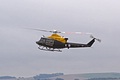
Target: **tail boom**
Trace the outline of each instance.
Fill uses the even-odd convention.
[[[81,48],[86,47],[90,47],[94,44],[95,40],[95,38],[93,38],[89,43],[85,44],[73,43],[68,43],[66,44],[66,48],[69,48],[67,49],[72,48]]]

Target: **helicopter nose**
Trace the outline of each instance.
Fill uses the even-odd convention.
[[[39,44],[39,41],[36,41],[36,44]]]

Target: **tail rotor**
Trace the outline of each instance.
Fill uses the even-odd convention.
[[[92,35],[90,35],[90,37],[98,41],[99,42],[101,42],[101,39],[96,38]]]

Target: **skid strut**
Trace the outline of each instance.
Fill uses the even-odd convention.
[[[62,50],[54,48],[47,47],[41,46],[39,46],[38,49],[48,51],[53,51],[62,52]]]

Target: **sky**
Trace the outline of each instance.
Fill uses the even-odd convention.
[[[120,63],[119,65],[120,57],[120,43],[119,45],[120,37],[119,38],[120,30],[120,0],[0,0],[0,76],[4,76],[6,75],[20,77],[29,77],[44,73],[56,73],[61,72],[67,74],[74,74],[89,73],[112,72],[116,72],[120,73]],[[81,49],[83,48],[73,49],[63,49],[62,53],[56,52],[42,51],[37,48],[38,46],[35,42],[39,40],[42,35],[48,36],[52,33],[48,33],[31,30],[23,29],[26,28],[35,28],[39,29],[52,30],[57,29],[55,30],[70,32],[70,31],[74,32],[76,31],[93,33],[93,36],[102,40],[100,44],[97,40],[91,48],[87,48]],[[73,35],[61,34],[61,35],[69,38],[68,42],[87,43],[92,39],[87,35]]]

